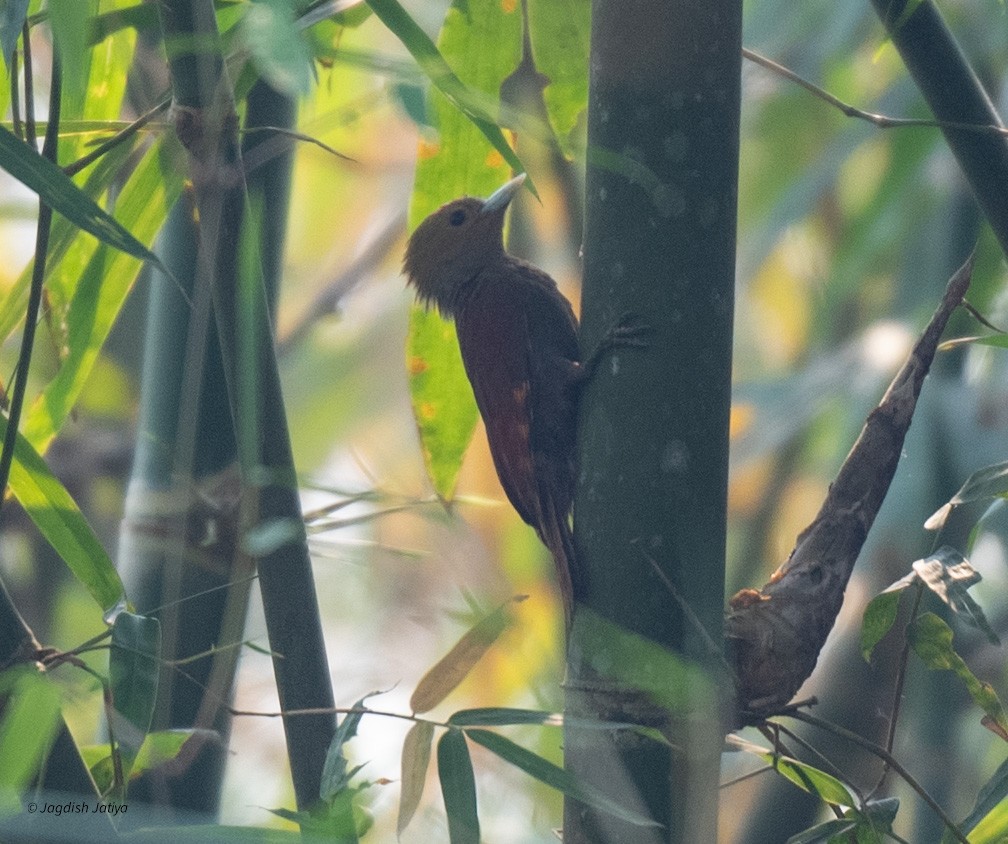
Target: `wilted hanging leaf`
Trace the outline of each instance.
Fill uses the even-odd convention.
[[[404,740],[401,758],[401,787],[397,826],[397,834],[401,835],[410,822],[421,800],[430,758],[434,726],[430,722],[418,721],[411,727]]]
[[[953,631],[940,617],[932,613],[925,613],[916,619],[908,630],[909,641],[918,657],[931,669],[953,671],[962,681],[974,702],[986,713],[987,718],[997,726],[999,735],[1008,733],[1008,719],[1003,706],[992,686],[976,677],[952,646]]]
[[[512,605],[524,600],[528,596],[516,596],[483,618],[467,631],[450,651],[427,672],[419,682],[410,700],[411,709],[415,713],[426,712],[438,705],[459,685],[489,648],[510,624],[512,620],[510,609]]]
[[[949,546],[942,546],[934,554],[913,563],[913,569],[929,589],[955,612],[964,621],[983,632],[992,644],[1000,644],[999,638],[987,620],[983,610],[968,593],[969,587],[981,581],[981,576],[963,555]]]

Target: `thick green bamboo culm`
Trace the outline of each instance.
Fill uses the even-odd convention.
[[[716,840],[719,757],[723,738],[714,695],[723,613],[740,93],[741,2],[594,1],[592,19],[582,314],[582,354],[589,354],[618,322],[629,320],[648,327],[648,349],[616,348],[602,361],[582,398],[575,531],[579,558],[587,583],[585,602],[576,612],[568,651],[567,713],[574,716],[650,723],[664,732],[670,744],[644,739],[634,731],[565,730],[565,762],[570,771],[629,807],[647,812],[658,827],[632,827],[568,799],[565,805],[564,842],[712,842]],[[683,703],[676,710],[660,704],[649,691],[667,670],[661,656],[667,649],[683,658],[681,675],[665,678]],[[621,670],[628,660],[638,662],[633,673]]]
[[[231,414],[235,428],[241,472],[241,542],[268,523],[275,528],[256,552],[256,563],[281,706],[285,714],[284,724],[297,804],[306,809],[318,800],[325,755],[335,730],[332,693],[288,433],[258,256],[239,256],[247,199],[238,143],[235,106],[221,57],[213,5],[209,0],[167,0],[158,5],[171,68],[177,132],[191,154],[194,198],[201,226],[194,301],[207,289],[211,293]],[[310,708],[314,714],[296,714]]]
[[[913,4],[906,0],[871,0],[893,43],[937,120],[947,124],[986,125],[1003,125],[990,99],[934,3],[929,0]],[[1004,188],[1008,181],[1008,138],[1001,135],[948,125],[942,131],[976,199],[993,230],[1004,253],[1008,256],[1008,192]],[[904,20],[906,7],[914,9]]]

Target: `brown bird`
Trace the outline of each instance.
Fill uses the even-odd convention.
[[[405,253],[404,272],[422,304],[436,307],[442,316],[455,322],[463,363],[483,419],[496,471],[508,498],[523,520],[534,528],[554,557],[568,628],[575,599],[582,594],[569,519],[574,495],[577,398],[586,370],[580,362],[577,321],[572,308],[548,274],[504,251],[503,223],[506,210],[526,179],[523,173],[502,186],[486,200],[467,196],[446,204],[426,218],[412,234]]]

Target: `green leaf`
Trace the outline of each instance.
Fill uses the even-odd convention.
[[[543,93],[550,122],[564,150],[569,153],[572,146],[571,135],[587,107],[588,91],[588,60],[590,41],[590,0],[530,0],[528,9],[530,37],[536,70],[546,77],[546,87]]]
[[[453,55],[442,40],[443,55],[423,30],[409,15],[397,0],[366,0],[373,12],[401,41],[433,83],[479,130],[507,163],[518,173],[526,170],[485,106],[488,98],[481,96],[462,81],[445,59]],[[510,42],[486,37],[473,42],[472,50],[468,55],[474,64],[458,63],[459,68],[474,66],[496,67],[500,57],[520,48],[521,21],[517,3],[508,10],[502,3],[491,0],[466,0],[465,4],[457,2],[449,9],[442,35],[457,22],[469,27],[487,30],[508,19],[512,22],[511,30],[519,34]],[[504,76],[517,66],[516,59],[510,66]],[[495,102],[497,91],[493,91],[493,97],[488,101]],[[534,185],[529,181],[529,189],[535,194]],[[461,4],[467,8],[464,12],[460,9]]]
[[[438,773],[448,821],[449,837],[450,844],[480,844],[480,835],[474,774],[466,741],[461,731],[450,728],[439,740],[437,749]]]
[[[778,773],[803,790],[817,796],[829,805],[850,807],[855,805],[857,801],[847,787],[835,777],[810,765],[780,754],[734,735],[729,735],[726,739],[727,743],[745,752],[755,755],[773,767]]]
[[[37,449],[44,450],[63,424],[90,375],[101,348],[142,265],[133,255],[99,246],[90,257],[75,289],[66,316],[68,332],[68,353],[55,377],[48,383],[28,414],[22,430],[25,436]],[[177,142],[163,138],[150,149],[124,186],[117,199],[117,211],[138,237],[151,242],[164,220],[168,209],[181,192],[183,171],[178,165],[174,155],[179,149]]]
[[[992,644],[1000,645],[999,638],[987,620],[983,610],[968,593],[969,587],[981,581],[981,575],[974,569],[966,558],[956,550],[948,546],[942,546],[935,553],[913,563],[913,569],[925,585],[963,620],[984,633]]]
[[[589,806],[604,811],[625,822],[644,827],[661,827],[659,823],[626,807],[588,784],[581,781],[569,772],[538,755],[531,752],[501,735],[484,729],[469,729],[465,732],[469,738],[536,779]]]
[[[849,833],[857,827],[857,822],[852,820],[835,818],[828,821],[815,825],[804,831],[787,839],[786,844],[821,844],[837,836]]]
[[[127,254],[150,262],[163,270],[158,259],[115,219],[105,212],[88,196],[57,166],[21,141],[7,129],[0,127],[0,167],[38,194],[42,200],[68,219],[103,242]]]
[[[42,674],[33,668],[21,667],[0,673],[0,694],[6,698],[0,725],[0,793],[9,790],[18,794],[31,786],[44,764],[59,727],[60,697],[58,689]]]
[[[26,19],[30,0],[5,0],[0,6],[0,46],[8,72],[8,78],[14,51]]]
[[[564,722],[561,713],[502,707],[459,710],[448,719],[448,723],[460,727],[485,726],[530,725],[546,725],[561,726]]]
[[[870,601],[864,612],[861,631],[861,653],[866,662],[870,660],[871,654],[875,647],[887,634],[896,620],[900,598],[904,589],[914,581],[915,575],[911,574],[893,584]]]
[[[956,494],[927,520],[924,525],[927,530],[937,530],[943,527],[952,509],[957,506],[968,502],[990,500],[1008,496],[1008,461],[984,467],[971,475]]]
[[[401,778],[400,798],[397,822],[397,835],[401,836],[409,824],[421,800],[429,765],[434,727],[430,722],[418,721],[409,730],[404,740],[401,757]]]
[[[124,772],[129,772],[147,736],[156,700],[161,642],[160,624],[157,619],[124,611],[117,616],[112,628],[112,639],[109,660],[109,679],[114,717],[111,726],[123,763]]]
[[[177,757],[186,743],[190,740],[220,742],[220,735],[214,731],[205,729],[175,729],[148,733],[130,770],[130,779],[135,779],[146,772],[171,761]],[[109,753],[109,744],[84,745],[79,748],[82,757],[89,768],[101,793],[105,793],[113,784],[113,761]]]
[[[407,366],[411,399],[428,473],[438,494],[445,502],[452,498],[463,457],[475,429],[478,413],[469,383],[464,371],[454,326],[433,313],[416,306],[411,312],[407,345]],[[484,134],[439,91],[432,91],[428,115],[437,128],[438,142],[421,144],[409,214],[410,229],[443,204],[462,195],[488,195],[510,177],[510,171],[501,155],[489,144]],[[501,83],[520,61],[521,27],[520,14],[504,12],[501,4],[492,0],[471,0],[469,16],[454,6],[449,10],[438,40],[442,52],[452,59],[470,87],[496,100]]]
[[[438,496],[447,502],[452,499],[463,458],[476,426],[478,413],[471,387],[464,371],[454,326],[433,312],[414,305],[410,314],[407,352],[410,394],[427,470]]]
[[[91,27],[90,21],[97,11],[97,3],[93,0],[48,0],[49,12],[49,21],[60,56],[63,73],[66,114],[79,114],[85,98],[89,74],[90,56],[88,52],[88,38]]]
[[[952,647],[953,633],[950,627],[939,617],[933,613],[924,613],[913,621],[908,630],[908,638],[915,652],[928,668],[935,670],[949,670],[956,674],[964,684],[972,699],[985,713],[992,724],[986,724],[1008,741],[1008,717],[993,687],[988,683],[979,680]]]
[[[44,460],[20,433],[16,440],[10,476],[10,489],[32,521],[107,616],[125,601],[125,589],[114,565],[89,524],[64,486],[51,472]],[[0,438],[6,434],[7,420],[0,415]]]
[[[1001,844],[1008,836],[1008,760],[1004,760],[990,779],[979,792],[974,808],[960,826],[962,831],[969,834],[969,840],[974,844]],[[947,830],[942,839],[941,844],[952,844],[956,841]]]
[[[425,673],[419,682],[410,699],[410,706],[414,713],[427,712],[439,704],[462,682],[482,656],[512,622],[511,605],[522,600],[526,596],[516,596],[481,619],[465,633],[447,654]]]
[[[329,802],[340,792],[349,788],[349,781],[353,774],[348,772],[347,760],[344,751],[345,744],[354,737],[364,713],[366,701],[381,692],[374,691],[365,695],[351,707],[362,711],[347,713],[340,722],[328,749],[321,778],[320,795],[322,800]]]
[[[241,41],[249,52],[253,63],[263,78],[279,91],[290,95],[307,94],[310,90],[313,78],[312,56],[295,22],[294,11],[291,0],[260,0],[249,4],[240,24]]]

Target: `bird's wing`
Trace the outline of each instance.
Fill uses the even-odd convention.
[[[529,361],[529,331],[524,302],[511,285],[489,283],[482,285],[478,295],[473,297],[455,318],[463,361],[485,426],[493,460],[505,493],[524,521],[537,527],[539,523],[539,495],[532,446],[532,388]]]

